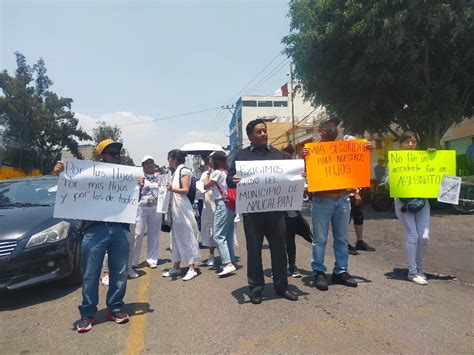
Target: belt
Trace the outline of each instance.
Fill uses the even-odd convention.
[[[325,192],[316,192],[314,193],[314,197],[327,198],[339,198],[344,197],[349,195],[351,193],[347,190],[341,190],[343,191],[339,191],[329,192],[331,191]]]

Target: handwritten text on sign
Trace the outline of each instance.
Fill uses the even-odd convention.
[[[139,193],[138,180],[143,174],[142,168],[74,159],[63,159],[64,170],[59,177],[54,214],[54,218],[65,218],[100,221],[130,223],[134,224],[136,218]]]
[[[351,140],[349,141],[342,141],[311,143],[304,145],[310,152],[305,158],[307,166],[308,186],[308,191],[312,192],[334,190],[370,186],[370,151],[364,147],[366,140]]]
[[[456,172],[456,152],[453,150],[445,150],[433,152],[405,150],[406,151],[388,151],[389,169],[390,197],[396,197],[409,198],[413,197],[426,198],[437,198],[442,177],[445,175],[453,176]]]
[[[304,160],[269,160],[267,161],[236,161],[236,175],[241,177],[241,180],[237,186],[236,197],[236,213],[252,213],[274,211],[301,210],[304,188],[304,179],[301,175],[304,170]]]
[[[169,203],[170,197],[170,192],[166,189],[166,184],[171,181],[171,175],[167,174],[162,174],[164,175],[158,175],[156,178],[156,183],[158,188],[157,205],[157,212],[162,213],[166,213],[168,210]]]

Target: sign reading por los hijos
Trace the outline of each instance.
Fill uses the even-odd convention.
[[[90,161],[70,159],[64,159],[64,170],[59,177],[54,214],[54,218],[62,218],[129,223],[135,223],[139,194],[138,180],[143,174],[142,168]]]
[[[236,199],[236,213],[253,213],[273,211],[278,211],[301,210],[304,188],[304,179],[302,175],[304,168],[304,160],[269,160],[267,161],[236,161],[236,175],[241,177],[241,181],[237,184]]]
[[[307,170],[308,184],[308,191],[312,192],[364,187],[370,186],[370,152],[364,145],[367,140],[351,140],[349,141],[342,141],[311,143],[305,144],[305,147],[309,149],[309,153],[305,158]]]
[[[439,188],[444,175],[452,176],[456,174],[456,152],[453,150],[442,150],[433,152],[423,151],[404,150],[402,151],[388,151],[388,169],[389,173],[390,197],[412,198],[436,198],[438,195]]]

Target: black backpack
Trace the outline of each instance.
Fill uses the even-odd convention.
[[[189,192],[188,190],[187,196],[191,203],[192,204],[194,203],[196,195],[196,180],[193,174],[190,179]],[[182,169],[187,169],[186,167],[182,167],[179,173],[179,182],[180,188],[182,188],[181,177],[182,176],[181,173]]]

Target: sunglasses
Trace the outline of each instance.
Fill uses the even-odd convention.
[[[116,158],[120,158],[120,154],[122,154],[118,151],[114,151],[110,152],[104,152],[104,154],[106,154],[112,157]]]

